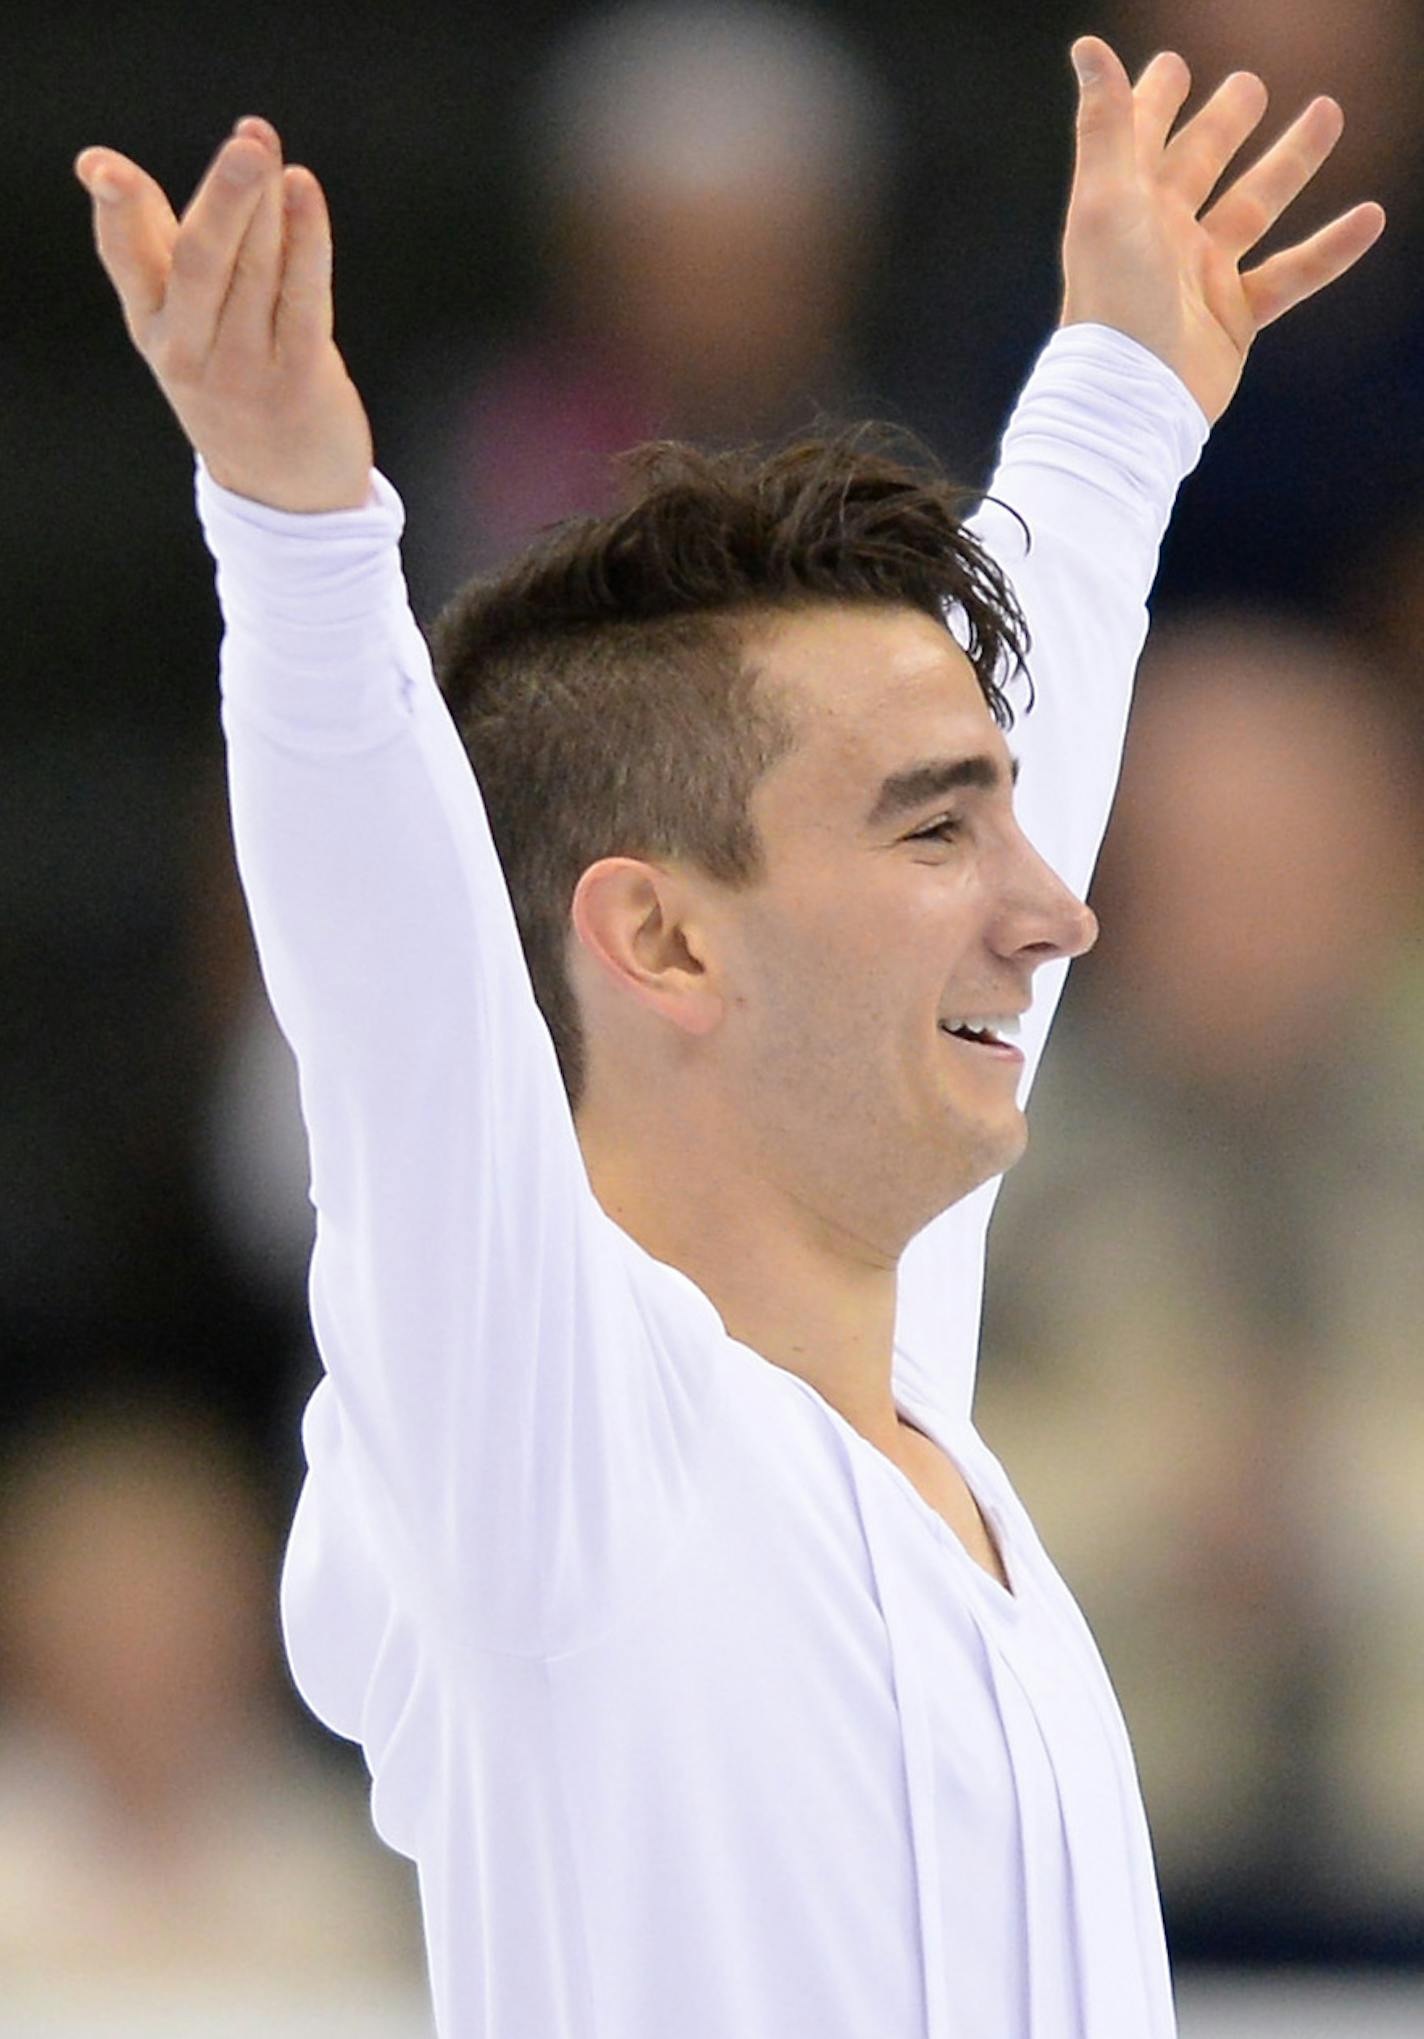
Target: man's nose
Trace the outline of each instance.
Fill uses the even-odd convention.
[[[1042,912],[1034,917],[1038,933],[1020,939],[1020,949],[1037,953],[1035,959],[1046,962],[1064,957],[1077,958],[1092,948],[1098,938],[1099,923],[1092,909],[1065,888],[1052,913]]]
[[[1075,958],[1086,953],[1096,944],[1100,930],[1097,916],[1085,901],[1078,900],[1070,893],[1073,915],[1074,931],[1065,946],[1065,953]]]
[[[1099,932],[1098,918],[1085,901],[1079,898],[1024,837],[1020,839],[1023,857],[1007,918],[1006,934],[1018,951],[1034,951],[1039,961],[1080,957],[1095,945]]]

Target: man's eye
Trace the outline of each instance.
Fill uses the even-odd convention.
[[[959,831],[961,824],[958,817],[948,817],[933,826],[912,836],[911,840],[930,840],[937,839],[948,840]]]

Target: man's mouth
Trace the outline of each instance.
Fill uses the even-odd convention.
[[[981,1021],[968,1021],[952,1024],[947,1021],[939,1021],[939,1030],[949,1038],[963,1043],[968,1047],[983,1054],[990,1054],[1007,1061],[1021,1064],[1024,1059],[1022,1050],[1010,1040],[1006,1039],[999,1030],[1018,1029],[1017,1017]]]

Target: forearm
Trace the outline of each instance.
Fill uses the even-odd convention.
[[[1014,689],[1017,718],[1011,741],[1023,764],[1017,806],[1026,834],[1072,888],[1085,892],[1100,847],[1117,781],[1134,677],[1148,623],[1147,605],[1162,540],[1178,489],[1199,458],[1209,430],[1203,414],[1175,375],[1137,343],[1104,327],[1078,326],[1052,336],[1010,419],[990,491],[1000,502],[986,502],[973,528],[1008,575],[1030,626],[1033,705]]]
[[[1042,352],[1007,425],[989,493],[1021,511],[1039,548],[1048,540],[1086,555],[1091,573],[1122,588],[1124,599],[1145,603],[1177,491],[1199,460],[1209,429],[1206,418],[1179,378],[1138,342],[1108,327],[1082,324],[1056,331]],[[989,502],[975,523],[994,554],[1018,583],[1021,566],[1035,564],[1014,521]]]
[[[267,993],[297,1062],[318,1227],[310,1295],[318,1346],[365,1472],[363,1506],[383,1518],[383,1538],[394,1556],[415,1536],[425,1498],[446,1486],[440,1452],[461,1330],[445,1269],[461,1261],[461,1186],[483,1129],[476,1092],[483,1054],[484,1002],[476,965],[476,923],[457,832],[469,819],[430,769],[429,662],[405,603],[397,543],[402,520],[398,498],[381,482],[364,510],[304,515],[271,510],[224,491],[200,470],[197,497],[223,603],[222,716],[236,857]],[[463,800],[478,809],[478,795],[466,766]]]

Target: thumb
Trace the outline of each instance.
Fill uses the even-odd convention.
[[[1136,167],[1134,101],[1131,80],[1113,49],[1100,38],[1086,35],[1076,40],[1069,51],[1079,85],[1075,193],[1098,182],[1134,176]]]
[[[139,343],[145,326],[164,304],[178,223],[162,189],[140,166],[114,150],[92,146],[80,152],[74,163],[75,173],[93,201],[93,229],[97,253],[119,297],[132,338]]]

